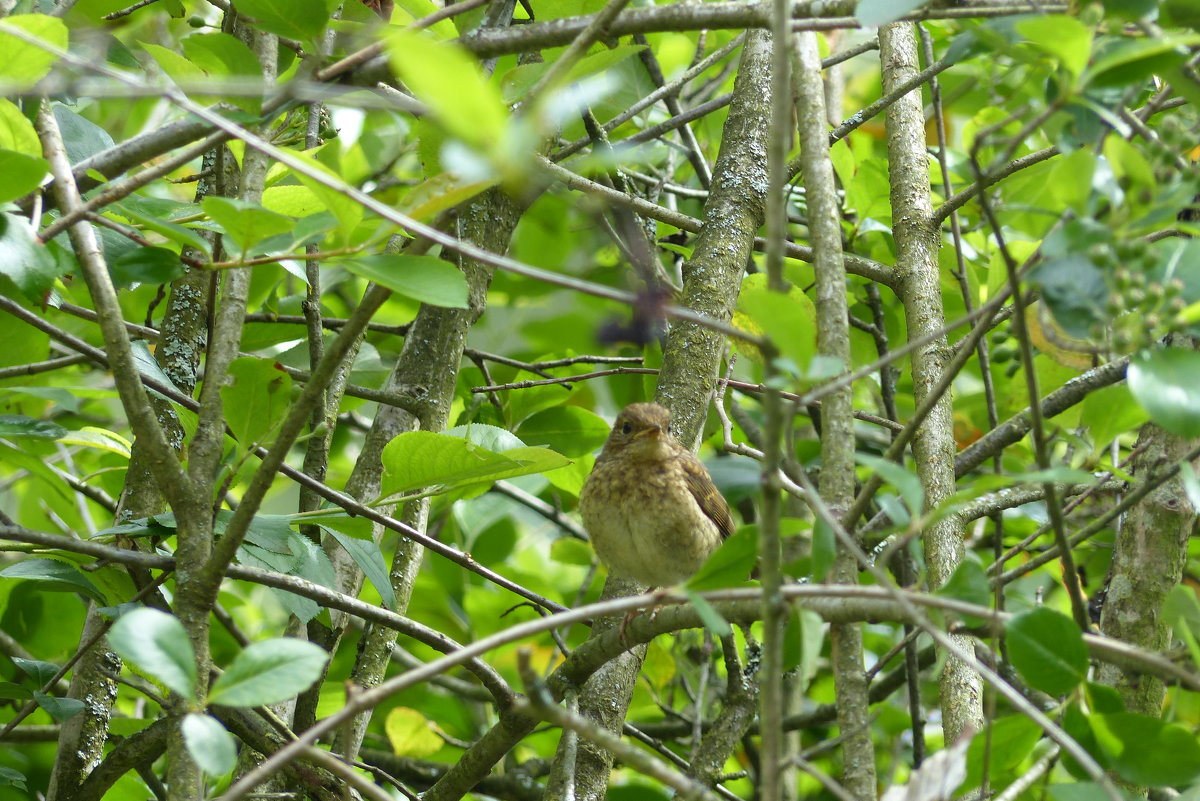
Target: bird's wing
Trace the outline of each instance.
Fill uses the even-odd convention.
[[[693,497],[705,515],[715,523],[723,539],[727,538],[734,532],[734,525],[728,503],[718,490],[702,464],[694,458],[681,460],[686,484]]]

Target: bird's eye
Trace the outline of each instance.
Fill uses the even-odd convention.
[[[623,434],[628,435],[632,432],[633,428],[632,424],[628,422],[625,422],[622,427],[621,430]]]

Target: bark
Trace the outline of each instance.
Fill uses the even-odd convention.
[[[1127,513],[1114,545],[1113,560],[1101,617],[1101,630],[1105,635],[1154,652],[1164,652],[1170,643],[1170,626],[1161,618],[1166,595],[1180,582],[1187,559],[1188,540],[1195,526],[1196,515],[1178,475],[1157,488]],[[1097,672],[1097,680],[1118,688],[1129,711],[1154,717],[1161,716],[1165,690],[1161,679],[1121,669],[1111,664],[1102,664]],[[1151,422],[1143,426],[1136,448],[1146,448],[1134,461],[1133,474],[1144,477],[1164,465],[1176,463],[1197,445],[1197,441],[1174,436]]]
[[[460,267],[466,275],[469,289],[469,309],[454,309],[423,305],[410,329],[388,384],[393,387],[421,387],[423,391],[413,401],[414,413],[394,407],[381,407],[348,489],[360,499],[378,491],[382,468],[378,460],[383,446],[398,433],[416,428],[432,432],[446,429],[468,331],[484,310],[493,267],[462,257]],[[523,207],[518,201],[500,190],[490,190],[459,211],[457,236],[495,253],[505,252]],[[385,627],[371,626],[365,633],[351,679],[360,687],[371,687],[380,683],[390,662],[397,632]],[[405,613],[424,550],[408,538],[399,538],[393,555],[391,577],[399,614]],[[348,755],[356,754],[371,716],[363,714],[336,739],[335,750]],[[426,528],[429,504],[428,499],[408,504],[400,519],[423,533]],[[377,540],[382,536],[382,530],[375,531]]]
[[[802,174],[808,202],[809,224],[815,256],[817,331],[817,353],[848,367],[852,364],[846,274],[841,245],[841,207],[831,160],[826,120],[825,91],[821,78],[816,38],[812,33],[799,33],[797,41],[796,102],[800,133]],[[843,740],[843,785],[855,799],[875,799],[876,793],[874,749],[869,724],[868,683],[864,668],[862,632],[858,624],[834,624],[830,626],[831,658],[837,696],[838,724]],[[824,398],[821,411],[821,465],[819,493],[835,517],[842,518],[853,501],[855,486],[855,443],[852,388],[848,385]],[[858,568],[856,556],[840,544],[829,579],[841,583],[857,584]]]
[[[938,256],[941,235],[934,224],[921,93],[913,91],[892,105],[886,114],[893,231],[897,248],[898,295],[904,306],[908,338],[912,341],[939,331],[946,323],[942,305]],[[955,491],[954,461],[955,447],[950,396],[946,393],[934,406],[913,439],[913,452],[928,509],[936,506]],[[939,682],[946,743],[953,742],[964,734],[982,728],[983,718],[981,681],[973,670],[957,659],[948,660]],[[926,528],[922,538],[931,589],[941,587],[965,555],[961,518],[950,515]],[[919,70],[916,39],[912,23],[895,23],[880,30],[880,42],[884,93],[888,92]],[[912,353],[914,399],[919,406],[936,385],[952,353],[944,334]],[[958,642],[969,654],[973,646],[968,638],[958,635]]]

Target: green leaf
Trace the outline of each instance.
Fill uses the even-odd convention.
[[[69,159],[74,164],[113,148],[115,143],[112,137],[106,130],[61,104],[55,104],[52,109],[59,127]]]
[[[58,56],[9,32],[14,29],[17,33],[30,35],[60,50],[66,50],[68,43],[68,30],[62,19],[46,14],[11,15],[0,21],[0,53],[4,53],[4,58],[0,60],[0,79],[20,87],[29,87],[46,76],[58,61]]]
[[[1186,784],[1200,777],[1200,746],[1195,735],[1184,727],[1147,716],[1123,712],[1111,714],[1093,714],[1089,719],[1098,744],[1105,753],[1112,768],[1121,778],[1133,784],[1144,786],[1170,786]]]
[[[515,432],[522,441],[530,445],[547,447],[571,458],[584,456],[593,452],[606,441],[610,427],[604,419],[589,410],[576,406],[556,406],[536,413],[522,422]]]
[[[569,464],[569,460],[557,453],[543,448],[524,447],[507,450],[502,454],[481,447],[459,437],[423,431],[402,433],[387,444],[382,453],[384,472],[381,493],[386,496],[427,488],[440,492],[456,487],[551,470]]]
[[[52,663],[40,660],[28,659],[17,657],[10,657],[14,664],[31,678],[39,687],[47,685],[59,671],[59,666]]]
[[[38,188],[48,171],[48,165],[44,158],[24,154],[8,149],[0,149],[0,172],[5,178],[0,185],[0,204],[22,197]]]
[[[53,717],[55,721],[61,723],[73,717],[84,709],[85,705],[82,701],[70,698],[61,698],[48,695],[39,691],[34,691],[31,696],[39,706]]]
[[[1176,585],[1168,595],[1163,607],[1163,618],[1174,630],[1177,637],[1183,641],[1190,653],[1194,664],[1200,664],[1200,602],[1191,588],[1184,585]],[[1184,467],[1191,467],[1185,463]]]
[[[923,488],[918,476],[901,465],[889,460],[860,453],[855,453],[855,460],[878,474],[888,483],[898,491],[913,515],[919,515],[923,512],[924,500]]]
[[[475,58],[459,45],[437,42],[424,34],[394,29],[388,36],[386,43],[388,56],[393,69],[418,98],[427,103],[435,117],[457,138],[486,150],[503,140],[508,117],[508,112],[497,88],[485,79]]]
[[[31,303],[43,304],[45,294],[51,289],[55,280],[63,274],[59,264],[42,244],[38,242],[27,220],[4,212],[0,217],[0,276],[7,278]]]
[[[6,786],[10,786],[22,791],[26,791],[26,777],[14,769],[0,766],[0,787]]]
[[[67,436],[68,430],[57,424],[49,421],[39,420],[22,415],[0,415],[0,436],[11,438],[29,438],[57,440]]]
[[[390,609],[396,609],[396,598],[390,579],[389,571],[379,548],[372,539],[359,539],[331,528],[325,528],[347,552],[363,572],[366,577],[376,589],[386,607]]]
[[[9,100],[0,98],[0,147],[23,155],[41,158],[42,154],[40,141],[32,124],[15,104]]]
[[[291,398],[292,379],[275,361],[248,357],[234,360],[229,367],[229,374],[233,381],[220,389],[227,424],[243,448],[250,449],[255,444],[264,444],[270,441],[270,435],[279,427],[287,413]]]
[[[396,707],[389,712],[385,720],[385,731],[394,754],[398,756],[420,759],[431,756],[443,747],[444,741],[436,732],[429,720],[417,710],[405,707]]]
[[[1130,362],[1127,375],[1128,385],[1136,400],[1146,411],[1153,422],[1170,432],[1185,437],[1200,437],[1200,382],[1195,381],[1200,372],[1200,352],[1181,348],[1168,347],[1138,353]]]
[[[27,559],[11,565],[0,571],[0,578],[21,579],[38,582],[39,588],[46,591],[75,592],[81,593],[100,604],[106,604],[107,600],[99,588],[74,566],[56,559]]]
[[[108,641],[114,652],[183,697],[189,700],[195,698],[196,671],[195,654],[182,623],[174,616],[153,608],[142,607],[122,615],[113,626],[108,636]]]
[[[820,582],[824,580],[833,564],[836,551],[836,536],[834,530],[822,518],[817,518],[813,526],[811,550],[811,565],[813,581]]]
[[[936,594],[964,601],[984,607],[990,607],[992,595],[983,566],[978,557],[972,552],[967,552],[966,556],[943,586],[937,590]],[[974,616],[963,616],[968,625],[979,625],[984,621]]]
[[[985,761],[988,767],[989,775],[996,779],[1005,775],[1026,758],[1042,735],[1040,727],[1024,716],[1010,715],[991,722],[991,737],[975,736],[968,747],[966,756],[967,776],[964,786],[970,787],[979,785]]]
[[[209,195],[200,203],[204,211],[215,221],[221,225],[225,233],[240,249],[242,258],[249,255],[254,246],[272,237],[289,232],[296,225],[294,220],[267,210],[258,205],[239,200]]]
[[[760,273],[747,276],[743,281],[734,318],[735,325],[754,334],[762,334],[769,338],[783,357],[789,359],[802,371],[808,368],[816,348],[815,308],[811,300],[797,288],[793,287],[786,293],[776,292],[767,288],[765,275]]]
[[[180,726],[186,748],[200,769],[209,776],[222,776],[232,771],[237,762],[237,747],[234,739],[218,720],[208,715],[189,712],[183,719]]]
[[[698,594],[685,587],[683,591],[695,609],[704,626],[714,637],[719,638],[729,636],[732,632],[730,625],[710,603]]]
[[[550,548],[550,559],[561,564],[587,567],[593,563],[593,551],[584,541],[570,537],[560,537],[552,542]]]
[[[274,704],[292,698],[309,687],[319,679],[329,656],[325,651],[311,642],[290,638],[276,638],[251,644],[239,654],[231,665],[215,682],[209,695],[209,701],[214,704],[239,707]]]
[[[114,284],[117,288],[127,288],[137,284],[166,284],[183,275],[186,271],[177,253],[161,247],[137,247],[109,263],[109,268]]]
[[[1013,618],[1007,625],[1009,655],[1014,666],[1031,687],[1056,696],[1070,692],[1085,678],[1088,666],[1088,653],[1078,626],[1069,618],[1045,607],[1038,607]]]
[[[739,586],[746,582],[757,559],[757,543],[754,537],[742,532],[730,536],[706,561],[697,573],[685,584],[690,591],[697,592],[712,589]]]
[[[262,67],[247,45],[232,35],[220,32],[188,35],[181,42],[184,53],[190,61],[205,70],[209,75],[224,76],[260,76]]]
[[[329,19],[329,14],[322,0],[238,0],[237,5],[238,13],[246,15],[256,20],[260,27],[269,32],[288,38],[309,41],[315,40],[323,31]]]
[[[1139,39],[1121,39],[1108,42],[1104,48],[1098,48],[1094,60],[1082,78],[1082,84],[1102,87],[1110,87],[1131,84],[1149,77],[1181,62],[1186,58],[1186,49],[1200,42],[1200,35],[1177,36],[1166,34],[1159,37]]]
[[[919,7],[926,0],[860,0],[854,14],[861,25],[868,27],[878,27],[897,20]]]
[[[1074,77],[1078,77],[1087,65],[1091,51],[1092,31],[1077,19],[1066,15],[1038,15],[1022,18],[1016,24],[1016,30],[1040,49],[1055,57]]]
[[[434,256],[413,256],[398,254],[381,254],[342,261],[340,265],[355,274],[368,279],[395,292],[423,303],[450,308],[468,308],[468,286],[464,275],[450,263]]]

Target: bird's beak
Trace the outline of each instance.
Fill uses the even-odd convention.
[[[635,435],[635,438],[648,437],[658,438],[662,434],[663,430],[661,426],[651,426],[639,432]]]

